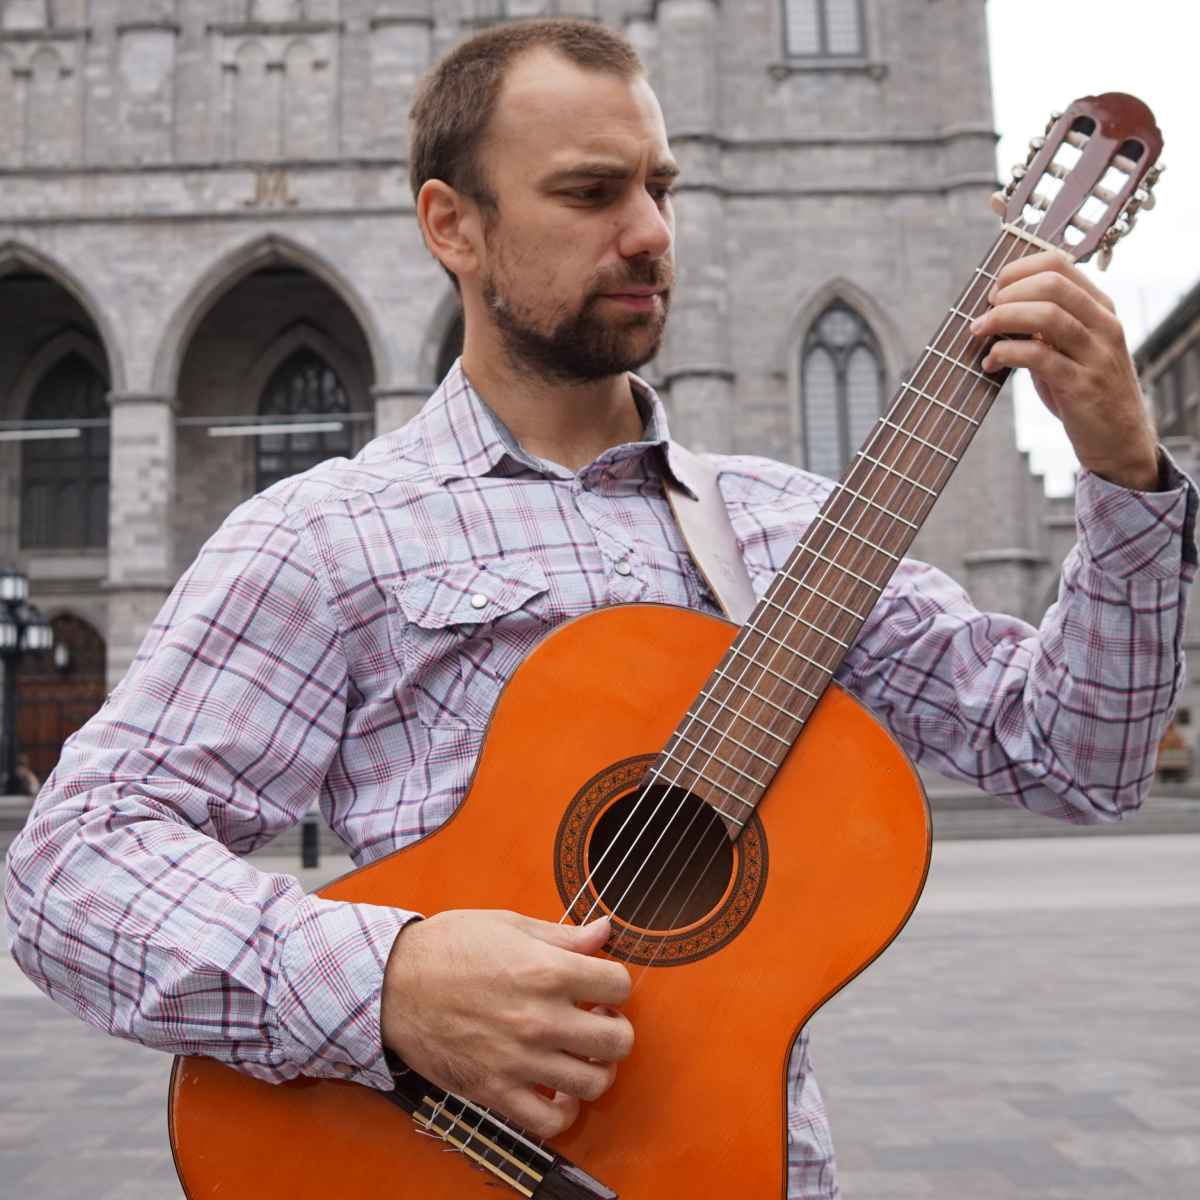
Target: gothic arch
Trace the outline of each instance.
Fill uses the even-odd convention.
[[[256,414],[262,392],[278,367],[299,349],[309,349],[323,359],[335,372],[353,404],[367,409],[370,404],[369,381],[365,380],[359,367],[343,347],[319,329],[308,322],[300,321],[285,329],[261,354],[244,378],[236,411],[243,414]]]
[[[234,248],[211,265],[190,289],[165,325],[154,362],[152,390],[159,394],[174,395],[178,385],[179,372],[189,344],[201,321],[218,300],[248,276],[265,267],[285,265],[304,270],[327,285],[348,307],[361,328],[369,349],[374,380],[391,377],[387,346],[364,298],[342,273],[318,253],[289,238],[268,234]]]
[[[28,245],[14,241],[0,242],[0,276],[22,267],[44,275],[65,289],[80,305],[96,328],[106,362],[103,373],[108,377],[112,391],[121,392],[126,388],[126,376],[119,343],[112,325],[103,310],[95,301],[90,290],[78,277],[54,260]]]
[[[897,379],[904,358],[900,336],[893,322],[880,305],[863,289],[844,277],[836,277],[816,288],[798,305],[774,356],[777,375],[787,380],[788,405],[793,456],[800,450],[803,436],[799,399],[801,392],[801,353],[807,333],[815,321],[830,305],[841,302],[860,315],[877,339],[883,360],[884,378],[889,384]],[[884,405],[889,399],[885,387]]]
[[[109,379],[108,363],[102,348],[94,339],[77,329],[67,329],[50,338],[40,346],[20,370],[7,403],[7,420],[23,420],[34,392],[44,376],[63,359],[72,354],[77,354],[91,364],[102,377]]]

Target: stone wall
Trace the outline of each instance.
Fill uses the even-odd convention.
[[[0,8],[0,268],[18,271],[0,289],[18,315],[0,350],[0,389],[43,340],[74,327],[101,349],[114,396],[109,555],[56,560],[57,584],[95,612],[106,606],[111,680],[119,678],[167,588],[211,529],[251,485],[245,441],[207,438],[178,417],[253,412],[247,374],[288,327],[302,327],[340,358],[357,405],[374,406],[377,432],[407,420],[432,388],[439,347],[456,314],[451,287],[421,245],[407,185],[405,114],[419,73],[459,36],[498,17],[495,0],[93,0],[49,6],[7,0]],[[697,447],[799,459],[798,352],[809,323],[833,297],[851,303],[875,331],[893,387],[914,361],[996,229],[986,203],[995,175],[983,3],[978,0],[865,0],[865,54],[851,61],[788,61],[779,0],[562,1],[557,6],[624,27],[645,55],[685,174],[678,197],[680,282],[665,350],[649,372],[660,385],[679,437]],[[1053,570],[1040,526],[1039,492],[1014,446],[1011,406],[1002,399],[920,539],[916,550],[970,585],[978,602],[1034,616]],[[15,482],[8,469],[0,502],[0,535],[25,566],[37,560],[13,547]],[[261,272],[288,270],[286,296]]]

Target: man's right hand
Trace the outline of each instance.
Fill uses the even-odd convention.
[[[630,1021],[610,1007],[625,1002],[631,989],[629,971],[620,963],[594,957],[611,935],[607,917],[582,927],[552,924],[502,910],[449,911],[407,925],[395,939],[386,968],[381,1009],[383,1043],[431,1083],[502,1113],[536,1135],[550,1139],[565,1130],[578,1116],[580,1100],[596,1100],[613,1084],[617,1063],[629,1054],[635,1041]],[[553,1099],[541,1090],[553,1089]]]

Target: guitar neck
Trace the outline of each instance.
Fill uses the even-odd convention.
[[[988,309],[988,295],[1002,266],[1046,248],[1044,244],[1013,226],[1005,227],[950,309],[911,373],[876,424],[676,730],[654,768],[661,778],[703,795],[727,820],[733,833],[745,823],[832,678],[966,450],[1008,376],[1006,371],[987,373],[980,366],[988,347],[969,333],[969,322]]]

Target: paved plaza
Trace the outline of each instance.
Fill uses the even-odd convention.
[[[841,1165],[845,1200],[1185,1200],[1196,1195],[1200,1167],[1200,835],[937,841],[930,882],[912,923],[882,959],[826,1007],[814,1021],[814,1056],[826,1093]],[[178,1200],[166,1137],[164,1100],[169,1059],[104,1037],[59,1011],[30,987],[6,956],[0,955],[0,1194],[28,1200]],[[342,869],[342,861],[329,857],[305,881],[312,886]],[[292,870],[296,860],[273,858],[263,867]]]

